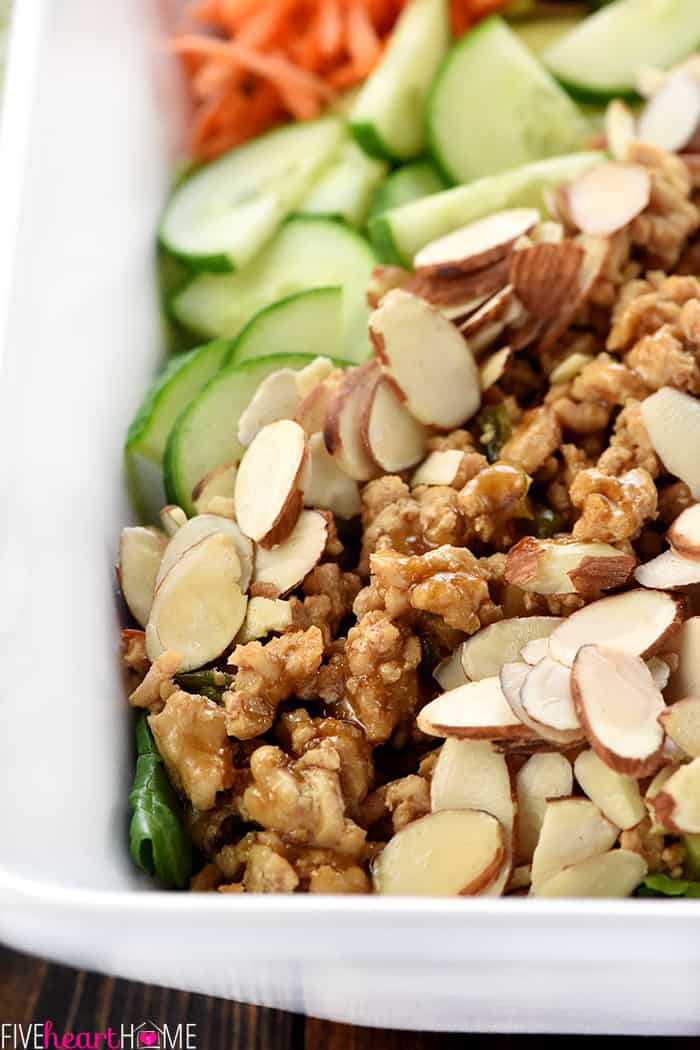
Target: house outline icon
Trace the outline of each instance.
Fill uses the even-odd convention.
[[[143,1050],[165,1050],[164,1029],[151,1020],[147,1020],[142,1023],[133,1029],[133,1036],[135,1040],[133,1044],[133,1050],[140,1050],[143,1046]],[[154,1031],[158,1033],[158,1039],[155,1044],[151,1044],[147,1047],[140,1042],[139,1035],[140,1031]]]

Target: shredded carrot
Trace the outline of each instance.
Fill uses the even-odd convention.
[[[363,82],[377,65],[398,16],[410,0],[194,0],[188,5],[184,30],[170,42],[179,57],[192,92],[195,110],[190,146],[195,159],[209,159],[289,118],[308,119],[317,116],[338,93]],[[453,32],[458,35],[479,19],[503,6],[506,0],[449,0]]]

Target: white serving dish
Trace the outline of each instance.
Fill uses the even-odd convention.
[[[191,896],[151,892],[131,867],[126,848],[126,800],[131,760],[130,723],[119,676],[111,569],[120,523],[130,514],[121,478],[121,447],[125,426],[158,360],[159,335],[152,277],[153,235],[175,153],[176,86],[160,43],[162,5],[153,0],[17,0],[0,173],[0,314],[3,357],[0,384],[0,488],[5,498],[0,523],[0,704],[0,936],[9,945],[60,961],[130,978],[363,1024],[434,1030],[696,1034],[700,1031],[700,902],[560,902],[288,897]]]

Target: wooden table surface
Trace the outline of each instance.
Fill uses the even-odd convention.
[[[0,947],[0,1024],[23,1024],[51,1019],[57,1032],[103,1031],[111,1024],[113,1028],[145,1017],[170,1026],[195,1022],[198,1050],[386,1050],[451,1050],[468,1045],[469,1050],[560,1050],[584,1050],[587,1041],[591,1050],[596,1041],[592,1038],[567,1036],[451,1035],[363,1029],[329,1023],[284,1013],[107,978],[47,963]],[[644,1039],[643,1050],[669,1050],[668,1039]],[[638,1039],[620,1038],[617,1044],[638,1043]]]

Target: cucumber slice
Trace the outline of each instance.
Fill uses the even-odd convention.
[[[536,56],[541,56],[546,49],[550,47],[581,23],[583,16],[553,16],[540,18],[524,20],[513,25],[513,30],[526,47]]]
[[[345,132],[341,121],[334,117],[325,117],[318,120],[291,124],[264,134],[199,169],[174,190],[159,228],[161,243],[172,253],[183,258],[195,268],[220,272],[240,268],[252,259],[308,191],[318,173],[338,149]]]
[[[388,176],[375,194],[370,211],[370,217],[447,188],[447,184],[438,171],[429,161],[420,161],[399,168]]]
[[[411,266],[416,252],[432,240],[498,210],[514,207],[538,207],[545,210],[543,195],[545,190],[576,178],[579,174],[606,158],[602,152],[583,152],[536,162],[510,171],[480,179],[466,186],[456,187],[381,214],[370,221],[370,233],[379,253],[384,257],[390,255],[400,264]]]
[[[271,355],[303,354],[339,357],[342,349],[342,327],[343,293],[340,287],[314,289],[294,294],[265,308],[251,320],[232,344],[224,362],[224,366]]]
[[[411,0],[396,25],[380,64],[364,85],[350,114],[351,130],[364,150],[371,155],[392,160],[402,160],[420,155],[424,147],[424,104],[436,71],[448,48],[450,36],[447,0]]]
[[[441,169],[452,182],[459,183],[500,172],[540,159],[572,151],[580,146],[586,136],[586,126],[574,103],[501,18],[493,15],[466,34],[450,53],[437,76],[428,105],[428,133],[431,151]],[[479,85],[470,97],[465,91],[465,85]]]
[[[332,164],[323,171],[309,193],[301,203],[298,210],[300,214],[316,215],[341,219],[355,226],[361,226],[365,223],[373,194],[387,173],[387,166],[385,162],[369,157],[354,141],[344,143]]]
[[[229,341],[220,339],[191,351],[170,361],[148,390],[128,430],[125,448],[125,464],[133,503],[140,517],[146,521],[158,521],[158,512],[165,502],[162,474],[162,462],[169,434],[179,415],[205,384],[221,367],[230,348]]]
[[[314,360],[313,355],[272,355],[228,367],[212,378],[178,418],[169,436],[164,459],[164,483],[168,501],[181,505],[189,515],[193,513],[192,492],[197,483],[215,467],[240,458],[244,451],[237,439],[238,420],[262,381],[271,373],[282,368],[300,369]]]
[[[695,50],[700,41],[700,3],[696,0],[618,0],[590,16],[568,34],[545,51],[542,59],[550,70],[573,94],[600,102],[615,96],[635,96],[635,71],[642,66],[668,68]]]
[[[339,222],[312,217],[295,216],[289,219],[256,260],[240,272],[225,275],[199,274],[170,302],[176,319],[189,328],[207,337],[238,335],[246,323],[264,307],[299,291],[335,285],[343,287],[343,356],[357,361],[366,356],[368,345],[367,323],[368,313],[365,290],[376,259],[366,239],[353,229]]]

